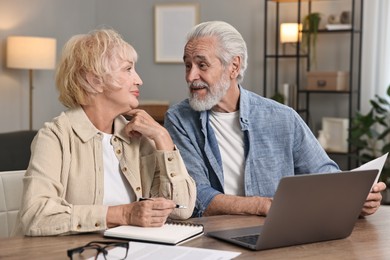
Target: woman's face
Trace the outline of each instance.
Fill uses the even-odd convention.
[[[135,69],[135,63],[132,59],[127,61],[120,61],[114,64],[113,69],[112,79],[115,83],[114,82],[115,86],[105,90],[104,93],[107,99],[110,100],[114,107],[116,107],[123,113],[138,107],[139,103],[138,99],[139,95],[139,87],[143,84],[142,80],[138,74]]]

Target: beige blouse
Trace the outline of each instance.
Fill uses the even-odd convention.
[[[102,141],[103,136],[89,120],[81,107],[61,113],[62,114],[51,122],[45,124],[43,128],[39,130],[32,144],[31,160],[24,179],[24,188],[22,203],[14,233],[24,234],[30,236],[41,236],[106,230],[106,215],[108,206],[102,205],[103,200],[104,184]],[[169,217],[177,219],[185,219],[191,216],[195,204],[196,194],[195,182],[188,174],[184,163],[178,150],[172,151],[156,151],[153,142],[147,138],[131,139],[122,131],[127,122],[125,118],[121,116],[115,120],[114,125],[115,132],[111,141],[118,159],[121,170],[135,193],[137,198],[161,196],[170,199],[181,205],[186,205],[188,209],[175,209]]]

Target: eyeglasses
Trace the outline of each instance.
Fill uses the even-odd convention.
[[[69,258],[73,260],[80,259],[85,259],[92,256],[91,255],[95,255],[94,259],[96,260],[98,258],[99,254],[103,254],[104,260],[113,259],[126,259],[128,252],[129,246],[129,242],[107,241],[93,241],[83,246],[67,250],[67,254]],[[116,247],[122,247],[126,249],[125,252],[122,250],[109,250]],[[91,252],[84,255],[81,255],[85,252]],[[96,250],[95,254],[90,251],[94,251]]]

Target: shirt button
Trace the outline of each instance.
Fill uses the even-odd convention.
[[[141,189],[142,188],[138,187],[137,186],[136,191],[140,191]]]
[[[113,142],[117,142],[117,138],[115,136],[113,140],[115,141]]]
[[[125,172],[127,171],[127,167],[123,167],[122,171]]]
[[[173,159],[173,157],[168,157],[168,161],[172,161]]]
[[[170,175],[171,177],[175,177],[177,175],[175,173],[171,173]]]
[[[95,227],[100,227],[100,223],[95,223]]]
[[[81,224],[78,224],[77,227],[77,229],[81,229]]]
[[[116,151],[116,152],[118,155],[121,154],[121,150],[119,149],[117,150]]]

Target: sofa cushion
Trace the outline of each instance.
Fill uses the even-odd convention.
[[[30,159],[31,151],[30,149],[31,143],[37,132],[36,130],[22,130],[24,131],[19,131],[4,133],[0,133],[0,171],[4,171],[23,170],[27,169],[28,164]]]

